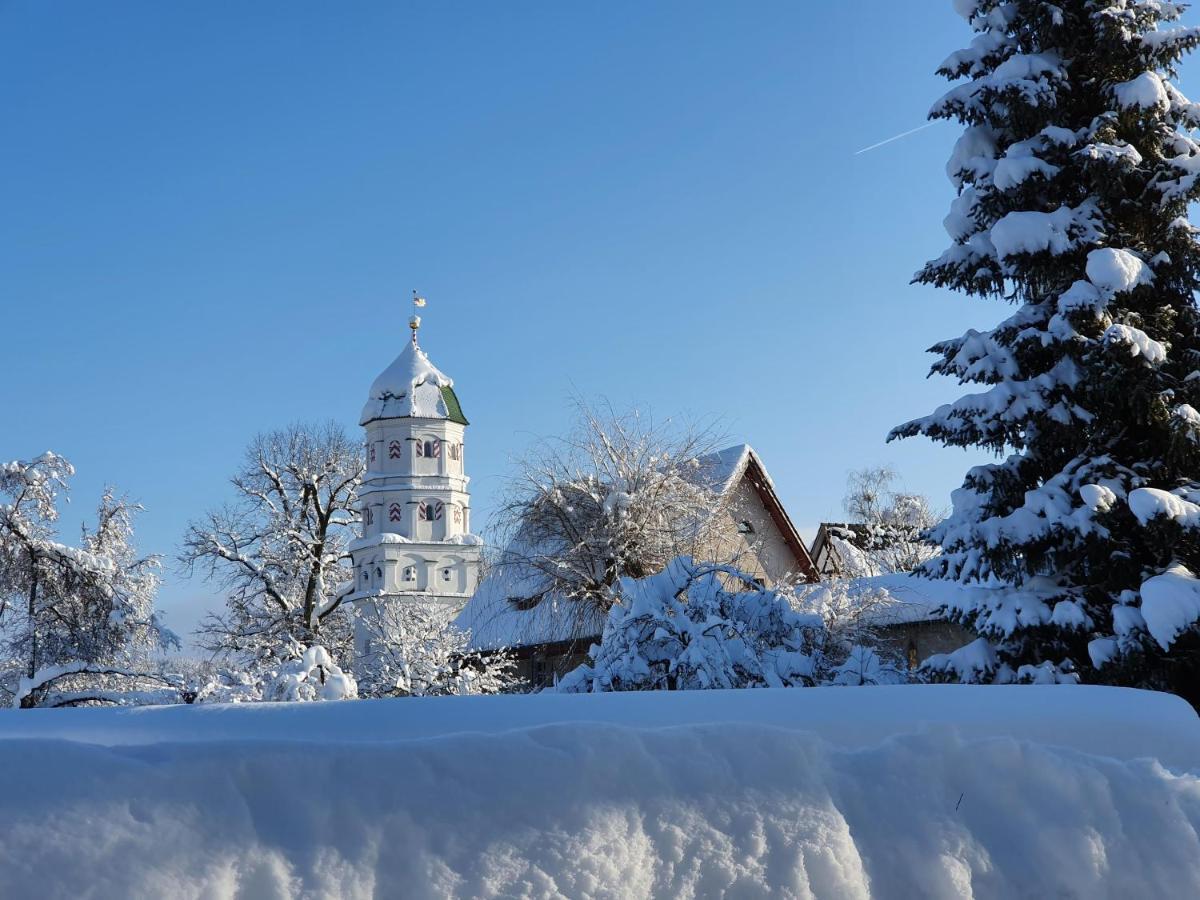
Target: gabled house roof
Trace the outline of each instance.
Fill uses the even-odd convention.
[[[822,522],[819,526],[811,547],[811,556],[821,575],[832,576],[864,577],[880,574],[871,565],[864,553],[869,541],[869,528],[863,523],[842,523]]]

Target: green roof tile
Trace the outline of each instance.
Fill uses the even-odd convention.
[[[448,420],[465,426],[469,424],[464,415],[458,399],[452,387],[450,386],[442,386],[441,391],[448,413]]]

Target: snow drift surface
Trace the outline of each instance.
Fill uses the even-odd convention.
[[[970,897],[1129,897],[1200,896],[1200,722],[1183,702],[1163,695],[1103,688],[942,686],[556,697],[455,698],[207,709],[12,711],[0,715],[0,896],[74,897],[663,896]],[[891,737],[857,727],[857,719],[882,715]],[[976,712],[963,730],[944,724],[969,708]]]

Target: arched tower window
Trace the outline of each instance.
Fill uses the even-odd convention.
[[[402,517],[402,508],[399,502],[392,502],[389,507],[388,515],[391,522],[400,522]]]
[[[392,440],[389,444],[388,454],[390,459],[402,459],[402,443],[398,440]]]
[[[444,514],[444,504],[440,501],[432,500],[420,501],[418,509],[418,516],[419,520],[434,522],[442,519]]]

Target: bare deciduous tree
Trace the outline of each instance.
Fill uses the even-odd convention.
[[[939,553],[937,546],[924,539],[923,534],[943,517],[932,509],[925,496],[894,490],[897,474],[887,466],[879,466],[853,471],[848,477],[844,506],[853,523],[865,526],[865,537],[858,548],[864,553],[871,572],[862,574],[881,574],[910,572]]]
[[[362,447],[333,422],[320,425],[299,424],[256,436],[248,447],[244,464],[231,480],[238,498],[189,526],[179,561],[189,574],[198,566],[228,590],[225,613],[209,615],[200,626],[200,644],[214,654],[275,658],[277,649],[295,641],[303,645],[322,644],[337,653],[349,645],[349,623],[340,613],[340,588],[351,576],[343,562],[358,519],[355,499],[364,468]]]
[[[614,588],[621,577],[643,577],[658,572],[671,560],[682,555],[704,558],[716,542],[718,494],[703,470],[702,458],[714,450],[715,441],[711,429],[680,428],[669,422],[660,426],[638,413],[616,414],[610,406],[598,411],[577,400],[578,423],[570,436],[544,442],[519,462],[519,473],[500,515],[501,530],[509,540],[496,565],[519,570],[527,594],[511,601],[533,607],[550,595],[581,625],[603,615],[614,601]]]

